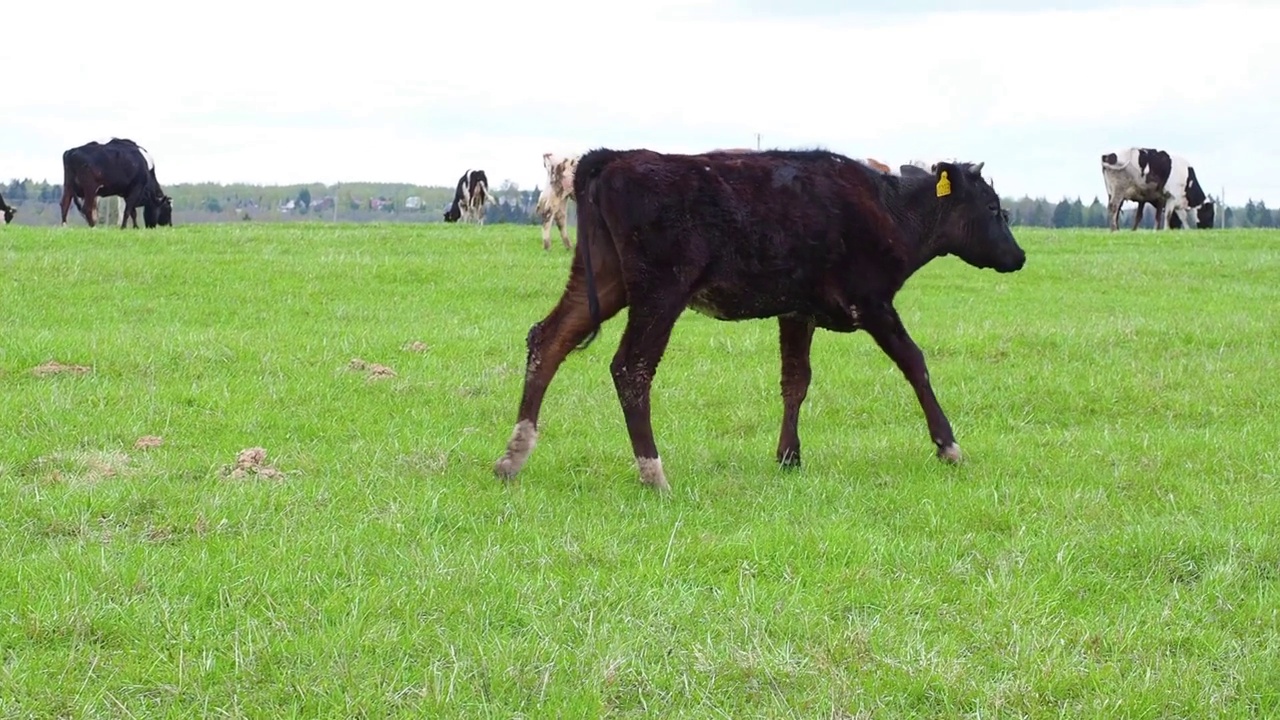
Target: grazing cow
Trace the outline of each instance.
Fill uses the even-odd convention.
[[[528,331],[526,373],[514,431],[493,472],[502,479],[515,477],[536,444],[540,409],[546,390],[568,352],[593,340],[602,324],[629,305],[626,326],[610,368],[642,482],[663,491],[668,487],[650,422],[650,387],[675,323],[686,307],[723,321],[776,317],[779,324],[783,410],[777,459],[784,467],[800,464],[798,415],[810,382],[810,345],[816,327],[838,332],[867,331],[904,374],[922,407],[939,458],[954,463],[962,458],[948,421],[934,395],[923,355],[904,327],[893,305],[894,296],[915,271],[935,257],[953,254],[972,266],[1010,273],[1024,267],[1025,254],[1012,235],[998,196],[981,176],[982,165],[941,163],[927,179],[884,174],[842,155],[821,150],[689,155],[598,149],[581,156],[574,182],[578,208],[578,240],[567,284],[556,307]]]
[[[1182,227],[1188,224],[1187,213],[1194,209],[1197,214],[1197,225],[1203,228],[1205,219],[1212,227],[1213,207],[1200,185],[1193,169],[1185,159],[1162,150],[1134,147],[1121,152],[1106,153],[1101,156],[1101,165],[1108,196],[1109,227],[1113,231],[1118,230],[1120,212],[1125,201],[1130,200],[1139,203],[1131,229],[1136,230],[1141,222],[1145,205],[1149,203],[1156,209],[1155,229]],[[1171,216],[1177,216],[1178,224],[1173,226]]]
[[[97,223],[97,197],[117,196],[124,198],[125,208],[122,214],[121,229],[131,220],[137,229],[136,207],[143,206],[145,227],[152,228],[161,225],[172,225],[172,200],[163,191],[156,177],[153,160],[146,151],[130,139],[113,138],[105,144],[93,142],[63,152],[64,188],[61,204],[62,226],[66,225],[67,214],[73,200],[91,228]]]
[[[16,208],[5,203],[2,195],[0,195],[0,210],[3,214],[3,218],[6,225],[11,223],[17,211]]]
[[[865,158],[860,161],[865,164],[884,173],[892,173],[890,166],[875,159],[871,158]]]
[[[551,226],[554,222],[558,229],[565,248],[570,250],[571,246],[567,232],[567,203],[573,196],[573,178],[579,156],[572,156],[561,158],[551,153],[543,153],[543,162],[548,178],[547,186],[542,190],[536,206],[536,211],[542,222],[542,236],[544,251],[549,250],[550,244]]]
[[[907,165],[916,168],[924,170],[928,173],[933,173],[938,163],[944,162],[953,164],[959,161],[955,158],[944,158],[927,161],[917,159],[909,161]]]
[[[485,210],[485,203],[494,201],[488,189],[487,176],[483,170],[472,170],[468,169],[460,178],[456,186],[455,195],[451,205],[444,214],[444,222],[455,222],[461,219],[465,222],[476,221],[483,226]]]

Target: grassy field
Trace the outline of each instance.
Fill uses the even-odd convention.
[[[624,319],[614,319],[591,348],[568,359],[547,395],[539,444],[516,485],[504,486],[490,474],[515,422],[528,327],[548,311],[563,287],[569,253],[542,250],[537,227],[296,226],[244,223],[142,231],[0,227],[0,651],[0,717],[1070,717],[1074,718],[1273,717],[1280,713],[1280,382],[1280,233],[1233,231],[1168,233],[1018,232],[1030,258],[1024,272],[1002,276],[943,257],[915,275],[898,298],[904,320],[926,354],[936,392],[969,459],[957,468],[938,463],[911,387],[867,335],[817,334],[813,385],[801,418],[805,468],[784,473],[773,463],[781,412],[775,323],[721,323],[687,312],[654,382],[654,426],[673,493],[663,498],[640,485],[608,368]],[[266,466],[235,473],[238,452],[264,448]]]

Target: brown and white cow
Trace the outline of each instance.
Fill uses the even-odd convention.
[[[567,215],[568,201],[573,199],[573,178],[579,156],[575,155],[562,158],[548,152],[543,154],[543,162],[547,175],[547,184],[541,192],[536,205],[536,211],[542,222],[542,237],[544,250],[549,250],[550,244],[551,227],[553,223],[558,227],[565,249],[572,249],[567,232]]]
[[[892,169],[888,165],[873,158],[865,158],[861,162],[883,173],[892,173]]]
[[[682,155],[596,149],[580,157],[574,183],[578,212],[578,238],[567,284],[557,305],[527,332],[527,367],[514,431],[493,472],[506,480],[518,474],[536,444],[540,411],[547,388],[569,351],[589,344],[603,323],[629,305],[626,326],[610,367],[642,482],[663,491],[668,487],[650,421],[650,387],[675,323],[687,306],[722,321],[776,317],[779,324],[783,413],[776,459],[785,467],[800,464],[798,417],[810,383],[810,349],[815,327],[838,332],[866,331],[903,372],[921,404],[938,457],[954,463],[962,458],[949,423],[934,395],[924,358],[893,307],[894,296],[914,272],[937,256],[953,254],[972,266],[1011,273],[1023,267],[1026,255],[1013,236],[997,195],[981,174],[982,165],[939,163],[929,177],[898,177],[832,152],[770,150],[757,153]]]

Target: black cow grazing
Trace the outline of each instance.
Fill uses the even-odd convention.
[[[0,210],[3,214],[3,218],[6,225],[11,223],[17,211],[17,209],[5,203],[2,195],[0,195]]]
[[[611,369],[642,482],[661,490],[668,488],[650,421],[650,386],[676,320],[687,306],[722,321],[777,317],[779,323],[783,412],[777,459],[784,467],[800,464],[798,414],[810,383],[810,348],[815,327],[842,333],[865,329],[902,371],[917,395],[939,458],[955,463],[962,458],[948,421],[934,395],[923,355],[904,327],[892,303],[896,293],[915,271],[937,256],[953,254],[972,266],[1010,273],[1023,267],[1026,255],[1014,239],[997,195],[981,174],[982,164],[940,162],[926,177],[897,177],[832,152],[771,150],[757,153],[682,155],[596,149],[581,157],[573,184],[578,205],[578,240],[566,288],[552,312],[528,330],[526,375],[514,433],[493,471],[506,480],[518,474],[536,443],[540,407],[549,384],[569,351],[593,340],[601,324],[629,305],[628,319]]]
[[[156,178],[153,162],[145,150],[130,139],[114,138],[104,144],[95,141],[63,152],[64,178],[64,190],[61,202],[62,225],[66,225],[67,214],[73,200],[91,228],[97,224],[97,197],[119,196],[125,199],[125,207],[121,221],[121,229],[125,228],[130,219],[137,229],[136,207],[143,206],[145,227],[149,228],[172,224],[172,201],[163,191]]]
[[[455,195],[451,205],[444,214],[444,221],[449,222],[456,222],[461,218],[465,221],[478,220],[479,224],[483,224],[485,209],[485,202],[492,199],[488,191],[487,176],[483,170],[468,170],[460,178],[456,186]]]

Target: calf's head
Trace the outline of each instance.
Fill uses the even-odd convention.
[[[12,221],[16,213],[16,208],[10,206],[6,206],[3,208],[3,212],[4,220],[5,224],[10,224]]]
[[[1008,211],[1001,207],[1000,200],[993,188],[981,175],[983,164],[940,162],[935,165],[933,174],[936,185],[935,199],[939,206],[939,219],[934,240],[935,246],[943,254],[952,254],[976,268],[990,268],[1002,273],[1017,271],[1025,265],[1025,253],[1015,240],[1008,222]]]

